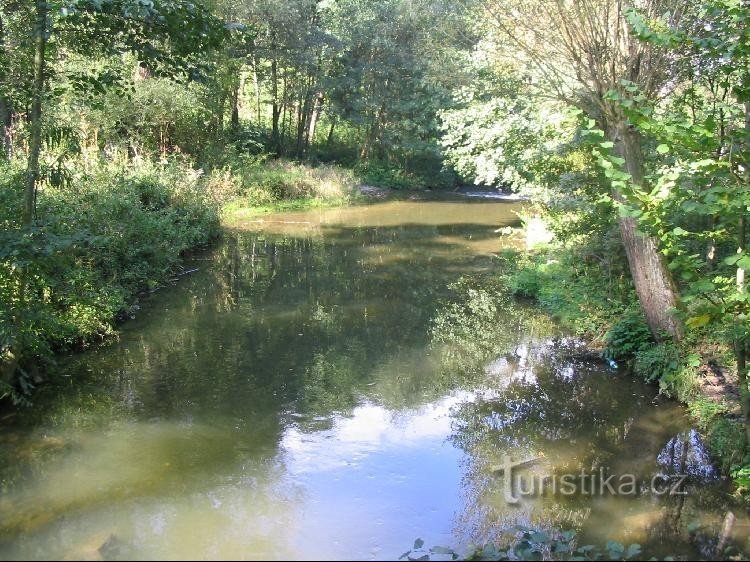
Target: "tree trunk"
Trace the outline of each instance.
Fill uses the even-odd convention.
[[[256,116],[257,124],[261,125],[261,99],[260,84],[257,66],[258,66],[257,56],[254,53],[252,57],[253,77],[254,90],[255,96],[256,112]]]
[[[735,341],[735,352],[741,408],[745,427],[745,452],[750,444],[750,390],[748,387],[747,350],[747,338],[740,332]],[[743,254],[746,250],[746,219],[743,215],[740,219],[738,231],[738,254]],[[745,273],[744,269],[737,267],[736,283],[737,291],[743,294],[746,290]]]
[[[25,226],[31,224],[35,213],[36,195],[36,187],[39,175],[39,158],[41,147],[41,128],[42,104],[45,76],[45,54],[47,38],[47,0],[37,0],[36,7],[36,18],[34,66],[34,75],[32,95],[32,102],[30,116],[30,131],[29,150],[23,203],[22,222]]]
[[[315,99],[314,107],[311,115],[309,124],[307,129],[307,133],[305,141],[305,152],[309,151],[311,143],[314,143],[315,133],[322,109],[324,98],[322,93],[318,93]]]
[[[232,86],[232,91],[230,96],[231,110],[231,130],[236,133],[239,129],[239,92],[240,88],[238,83]]]
[[[308,93],[304,93],[300,92],[298,103],[298,107],[296,128],[295,151],[297,158],[302,158],[304,138],[308,112],[308,97],[309,97]]]
[[[327,137],[326,144],[330,146],[330,145],[333,141],[334,137],[334,133],[336,124],[336,118],[334,115],[331,119],[331,123]]]
[[[1,153],[4,158],[8,160],[12,157],[13,148],[12,139],[12,133],[13,109],[9,100],[0,94],[0,144],[2,147]]]
[[[748,371],[747,366],[748,340],[741,326],[735,342],[735,353],[741,406],[745,428],[745,454],[750,447],[750,388],[748,388]],[[747,218],[744,212],[739,218],[737,242],[738,246],[737,253],[743,256],[746,252]],[[737,266],[736,277],[736,288],[739,293],[745,293],[746,287],[745,270]],[[745,106],[745,130],[750,135],[750,101]],[[750,185],[750,170],[745,169],[744,175],[745,183]]]
[[[272,52],[271,71],[272,117],[272,144],[277,154],[281,152],[279,129],[280,108],[278,101],[278,70],[275,52],[275,44],[272,43],[271,48]]]
[[[385,113],[385,104],[382,104],[380,107],[376,117],[372,124],[369,132],[362,146],[359,157],[360,160],[366,160],[368,157],[373,144],[377,141],[380,129]]]
[[[637,295],[651,332],[658,341],[663,341],[665,334],[679,340],[683,334],[682,323],[672,314],[678,303],[677,289],[655,241],[652,237],[637,230],[637,223],[635,218],[620,216],[618,220],[622,239]],[[616,151],[625,161],[625,166],[635,185],[644,187],[645,171],[640,136],[636,130],[630,127],[623,118],[610,129],[610,138],[614,142]],[[622,202],[624,197],[619,193],[612,193],[615,199]]]
[[[11,131],[13,112],[12,103],[1,90],[0,93],[0,145],[2,145],[2,150],[0,153],[4,158],[10,159],[12,155],[12,142]],[[5,51],[5,32],[2,17],[0,14],[0,84],[4,83],[7,79],[5,68],[5,62],[7,58]]]

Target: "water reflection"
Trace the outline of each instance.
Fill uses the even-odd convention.
[[[230,234],[214,252],[195,261],[199,271],[145,303],[137,318],[123,326],[121,340],[62,361],[53,381],[42,388],[34,411],[6,422],[0,431],[0,559],[99,556],[107,558],[391,558],[406,550],[418,535],[431,544],[464,545],[493,535],[501,522],[540,518],[582,525],[593,535],[606,534],[599,521],[617,525],[635,537],[644,528],[638,514],[662,509],[649,501],[576,499],[560,502],[545,498],[514,511],[502,502],[489,468],[505,452],[543,454],[547,469],[558,470],[600,463],[649,471],[668,438],[686,427],[678,407],[652,404],[653,390],[617,376],[556,335],[548,321],[505,296],[494,275],[500,243],[495,230],[516,221],[513,203],[401,201],[354,209],[275,215]],[[708,512],[692,503],[685,510]]]

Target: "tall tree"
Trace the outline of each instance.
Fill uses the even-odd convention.
[[[538,89],[586,111],[606,133],[621,158],[633,186],[648,191],[641,135],[629,120],[618,98],[628,97],[631,86],[653,99],[669,79],[670,52],[660,46],[642,42],[632,31],[625,17],[626,10],[634,6],[651,18],[662,18],[667,13],[666,25],[675,25],[682,14],[685,2],[678,0],[583,0],[523,1],[510,0],[499,4],[485,3],[482,7],[513,52],[521,54],[538,77]],[[683,331],[681,323],[673,313],[678,304],[678,292],[655,239],[639,231],[636,219],[623,213],[619,219],[619,228],[639,301],[652,332],[660,340],[664,333],[679,339]],[[614,186],[611,197],[625,203],[626,195],[621,188]]]
[[[32,30],[34,38],[33,76],[29,120],[29,151],[23,201],[22,222],[27,225],[33,221],[37,185],[40,173],[39,160],[42,141],[42,115],[48,64],[48,40],[53,33],[57,42],[71,50],[90,54],[136,53],[142,63],[152,71],[162,75],[192,78],[200,72],[200,65],[193,55],[203,53],[218,46],[225,37],[224,25],[202,6],[183,0],[164,0],[146,3],[133,0],[73,0],[59,5],[43,0],[37,0]]]
[[[42,100],[44,93],[46,55],[48,6],[46,0],[36,0],[36,20],[34,28],[35,41],[34,56],[34,65],[31,107],[29,128],[30,132],[28,161],[23,199],[22,222],[26,226],[32,222],[34,213],[36,194],[36,186],[39,173],[39,159],[41,147],[41,136]]]

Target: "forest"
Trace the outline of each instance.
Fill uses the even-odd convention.
[[[750,270],[750,2],[733,0],[0,0],[0,423],[36,425],[60,384],[77,385],[64,365],[129,341],[124,333],[157,299],[191,281],[196,257],[218,249],[216,286],[226,289],[217,310],[265,295],[282,307],[307,293],[316,297],[304,327],[285,325],[278,341],[240,322],[258,363],[271,360],[291,373],[299,364],[285,358],[286,347],[330,345],[305,357],[303,384],[310,387],[298,415],[357,410],[356,389],[375,371],[376,357],[402,360],[412,338],[431,338],[431,345],[457,346],[441,358],[437,387],[445,392],[447,371],[465,382],[491,370],[486,363],[510,344],[497,314],[534,326],[530,333],[544,334],[546,322],[585,345],[588,355],[655,393],[654,404],[678,404],[728,487],[721,493],[736,514],[747,513],[750,497],[750,295],[745,274]],[[412,263],[381,275],[364,255],[355,270],[341,264],[351,256],[281,229],[242,239],[247,224],[306,224],[327,212],[382,205],[384,215],[325,234],[325,240],[350,252],[396,248]],[[520,200],[504,223],[450,207],[456,221],[439,218],[430,232],[421,230],[419,200],[477,193]],[[600,555],[576,551],[570,535],[522,534],[523,549],[475,551],[474,558],[511,559]],[[347,303],[330,304],[323,289],[304,284],[324,272],[330,293],[384,294],[363,309],[369,336],[342,330]],[[486,453],[488,421],[501,414],[484,412],[481,400],[460,424],[463,449]],[[449,225],[465,228],[448,241],[488,239],[475,261],[445,256]],[[598,423],[597,413],[572,403],[565,389],[544,378],[553,397],[579,421]],[[390,311],[406,334],[400,342],[378,323],[380,307]],[[513,243],[540,223],[549,237],[535,246]],[[617,398],[617,406],[631,417],[612,424],[610,434],[637,419],[636,404]],[[410,359],[398,367],[421,393],[419,360]],[[641,554],[612,542],[605,553],[614,560]],[[575,387],[582,397],[609,392],[609,382]],[[277,259],[295,260],[297,271],[277,271]],[[2,469],[0,489],[8,493],[16,482]],[[548,407],[523,394],[518,403],[542,410]],[[321,330],[310,343],[302,337],[311,325]],[[0,525],[0,552],[12,526]],[[390,310],[389,299],[407,299],[401,310]],[[747,535],[735,530],[736,543],[747,547]],[[407,557],[424,555],[421,539]],[[202,346],[192,341],[185,346],[197,357]],[[253,300],[249,316],[266,310]],[[268,255],[270,269],[254,269]],[[559,430],[576,436],[582,425]],[[428,554],[459,555],[447,548]],[[518,435],[504,446],[519,447]]]

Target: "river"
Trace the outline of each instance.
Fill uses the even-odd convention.
[[[504,243],[497,229],[518,223],[519,202],[454,199],[392,200],[359,207],[286,213],[257,218],[226,232],[218,246],[188,263],[195,272],[145,298],[115,340],[60,359],[27,412],[4,419],[0,428],[0,559],[98,558],[111,559],[394,559],[418,539],[463,550],[497,536],[517,524],[578,529],[587,541],[640,543],[655,553],[694,552],[695,529],[713,537],[723,516],[721,485],[695,485],[688,496],[597,494],[529,494],[510,504],[498,468],[506,459],[536,459],[529,471],[557,475],[602,469],[647,481],[661,470],[656,458],[671,438],[690,427],[682,408],[589,354],[535,310],[502,294],[494,281]]]

